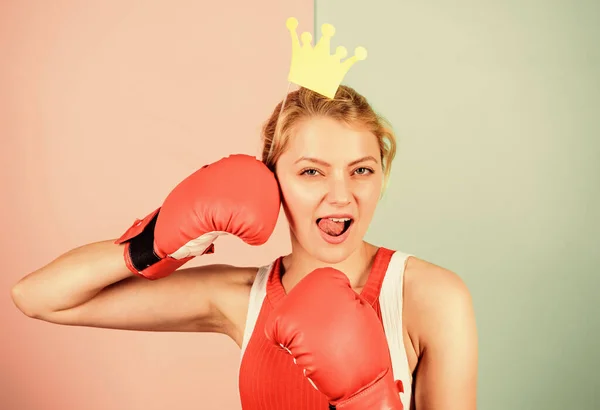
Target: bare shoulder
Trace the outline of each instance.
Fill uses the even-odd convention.
[[[477,380],[478,344],[474,310],[469,290],[459,275],[445,268],[411,256],[407,262],[405,284],[406,327],[418,351],[418,364],[416,368],[414,397],[417,408],[457,410],[475,410],[477,406]],[[454,400],[448,402],[450,395]]]
[[[456,273],[448,269],[417,257],[412,256],[407,259],[404,283],[404,296],[407,313],[407,326],[412,339],[418,343],[417,351],[422,351],[430,341],[441,339],[441,334],[457,326],[456,322],[472,316],[472,299],[470,291],[461,277]]]

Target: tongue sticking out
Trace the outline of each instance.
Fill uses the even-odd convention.
[[[333,236],[338,236],[342,234],[346,229],[346,222],[338,222],[325,218],[318,220],[318,227],[327,234]]]

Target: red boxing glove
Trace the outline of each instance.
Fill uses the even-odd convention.
[[[267,338],[288,351],[293,357],[295,363],[304,369],[304,374],[318,391],[323,393],[337,410],[402,410],[403,406],[393,376],[389,350],[383,327],[372,307],[352,289],[348,279],[342,272],[332,268],[321,268],[312,272],[300,281],[274,310],[267,321],[265,331]]]
[[[137,220],[115,243],[125,243],[124,255],[127,267],[134,273],[149,279],[157,279],[167,276],[196,256],[214,252],[214,242],[219,235],[228,234],[234,235],[251,245],[260,245],[265,243],[274,231],[280,210],[280,198],[279,187],[274,175],[265,165],[254,157],[241,154],[229,156],[209,165],[204,166],[186,178],[171,191],[161,206],[142,220]]]

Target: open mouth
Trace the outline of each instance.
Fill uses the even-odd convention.
[[[316,221],[317,225],[321,231],[328,235],[333,237],[337,237],[342,235],[349,229],[353,222],[353,218],[318,218]]]

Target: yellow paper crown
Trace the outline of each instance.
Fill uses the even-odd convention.
[[[301,46],[296,30],[298,26],[298,19],[291,17],[286,20],[286,25],[291,34],[292,42],[292,55],[288,79],[291,82],[333,99],[345,75],[353,64],[357,61],[366,59],[368,53],[364,47],[356,47],[354,55],[343,62],[339,61],[347,55],[346,47],[338,46],[334,55],[330,55],[330,39],[335,33],[335,28],[330,24],[322,24],[322,37],[313,49],[311,42],[313,37],[308,31],[301,34]]]

